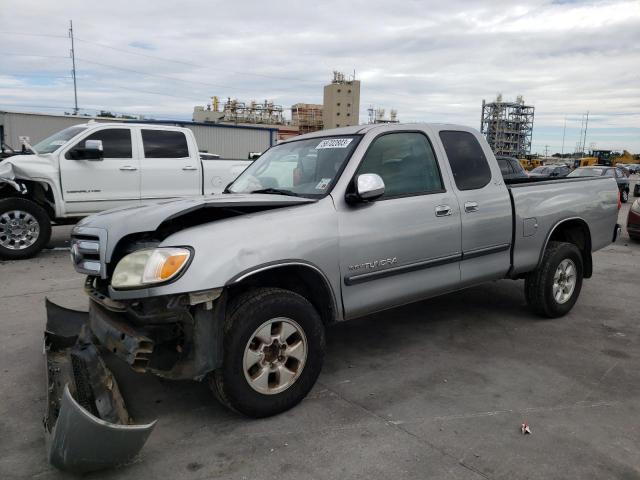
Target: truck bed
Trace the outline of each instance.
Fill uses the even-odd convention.
[[[598,250],[611,242],[615,227],[618,196],[618,189],[615,179],[599,177],[582,178],[536,179],[521,179],[505,181],[510,194],[514,213],[514,234],[512,248],[512,275],[517,275],[534,269],[538,264],[549,237],[556,225],[565,220],[585,221],[591,236],[591,251]]]

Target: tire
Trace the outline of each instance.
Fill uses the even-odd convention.
[[[625,189],[621,191],[621,195],[620,195],[622,204],[623,203],[627,203],[629,198],[629,191]]]
[[[549,318],[554,318],[562,316],[569,312],[575,304],[580,293],[583,277],[583,262],[581,253],[575,245],[569,243],[553,241],[549,242],[543,256],[541,265],[527,276],[525,280],[525,293],[527,302],[531,309],[538,315]],[[555,277],[560,268],[561,264],[568,266],[572,264],[575,269],[574,283],[570,295],[566,298],[566,293],[563,288],[559,301],[554,294],[554,287]],[[560,275],[559,279],[561,287],[564,276]],[[567,277],[566,287],[570,284],[570,277]]]
[[[49,241],[51,236],[51,223],[48,214],[41,206],[30,200],[22,198],[5,198],[0,201],[0,258],[15,260],[29,258],[35,255],[43,249]],[[20,222],[16,225],[11,225],[15,222]]]
[[[272,288],[256,288],[248,291],[231,302],[227,310],[224,331],[223,365],[209,377],[209,384],[218,400],[230,409],[251,417],[259,418],[278,414],[295,406],[306,396],[315,383],[322,367],[325,351],[325,337],[323,323],[316,309],[302,296],[287,290]],[[301,329],[287,338],[283,356],[294,350],[301,352],[301,344],[306,345],[306,355],[302,363],[292,356],[284,360],[274,358],[273,350],[278,351],[276,334],[286,329],[288,333],[292,327]],[[259,332],[264,332],[260,337],[265,338],[265,327],[272,336],[270,347],[259,339]],[[286,377],[290,376],[292,370],[297,373],[287,386]],[[257,361],[254,351],[262,351]],[[266,374],[267,384],[257,379],[265,379]],[[269,328],[264,326],[269,322],[273,322]],[[286,322],[278,325],[279,320]],[[269,363],[269,357],[275,363]],[[251,368],[244,367],[251,364]]]

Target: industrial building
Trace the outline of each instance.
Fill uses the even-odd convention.
[[[531,153],[531,147],[534,117],[534,106],[525,105],[522,96],[518,96],[515,102],[504,102],[501,95],[497,96],[496,101],[488,103],[482,100],[482,113],[480,131],[484,134],[495,155],[502,155],[520,158]]]
[[[386,110],[382,108],[376,107],[372,105],[367,109],[368,115],[368,124],[394,123],[399,123],[398,114],[397,110],[393,109],[390,110],[389,118],[385,116]]]
[[[149,123],[175,125],[188,128],[194,132],[200,151],[217,154],[226,159],[247,159],[250,152],[261,152],[278,142],[278,129],[267,126],[219,124],[173,120],[128,120],[124,119],[83,116],[59,115],[4,111],[0,111],[0,132],[1,148],[3,152],[17,151],[21,149],[21,136],[27,137],[32,145],[56,132],[72,125],[86,123],[91,120],[99,122],[122,122]]]
[[[333,81],[324,87],[323,118],[323,128],[328,129],[354,125],[359,125],[360,87],[360,81],[353,78],[348,80],[342,72],[333,71]]]
[[[236,99],[228,98],[224,105],[220,102],[218,97],[214,96],[211,103],[204,106],[194,106],[193,117],[193,122],[243,126],[265,127],[277,130],[277,139],[282,140],[299,134],[298,128],[285,120],[283,106],[275,105],[273,101],[265,100],[261,103],[255,101],[245,102]]]
[[[323,129],[323,105],[302,103],[297,103],[291,106],[292,121],[291,122],[292,125],[298,127],[299,134],[303,134],[312,132]]]

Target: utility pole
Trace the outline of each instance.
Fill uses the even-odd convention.
[[[74,115],[78,115],[77,87],[76,78],[75,54],[74,45],[74,40],[72,20],[70,20],[69,36],[71,40],[71,53],[70,51],[72,62],[72,72],[74,91]]]
[[[548,155],[549,145],[545,145],[545,151],[544,149],[545,153],[544,156],[547,157],[548,157]]]
[[[583,141],[582,150],[585,151],[586,145],[587,132],[589,115],[589,111],[587,111],[586,114],[585,126],[584,131],[584,137]]]
[[[566,117],[565,115],[564,122],[563,135],[561,153],[561,157],[564,158],[563,156],[564,152],[565,137],[566,131]]]

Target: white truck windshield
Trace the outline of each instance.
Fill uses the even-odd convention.
[[[71,126],[50,136],[33,146],[37,153],[53,153],[66,143],[71,139],[86,129],[86,126]]]

